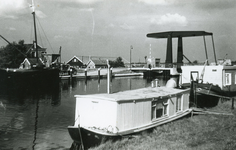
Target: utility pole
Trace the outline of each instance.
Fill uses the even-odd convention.
[[[133,48],[132,44],[130,47],[130,71],[131,69],[131,51]]]

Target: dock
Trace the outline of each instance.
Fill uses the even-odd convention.
[[[103,68],[105,69],[97,70],[99,69],[95,70],[86,71],[82,73],[78,73],[74,75],[70,76],[72,75],[62,75],[61,74],[60,79],[68,79],[72,78],[83,79],[98,79],[107,78],[107,68]],[[113,68],[111,71],[112,77],[121,77],[138,76],[143,76],[143,73],[128,72],[128,69],[126,68]],[[127,74],[126,72],[127,70]]]
[[[162,73],[166,71],[168,71],[170,75],[179,75],[179,74],[176,68],[169,68],[159,67],[156,67],[152,68],[131,68],[131,71],[138,72],[148,72],[149,71],[158,73]]]

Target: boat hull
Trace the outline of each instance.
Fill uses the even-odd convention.
[[[82,147],[85,149],[87,149],[91,147],[97,146],[109,140],[111,141],[115,141],[119,140],[123,138],[129,138],[140,133],[140,132],[148,130],[167,123],[178,119],[183,117],[186,116],[192,112],[191,108],[190,110],[189,108],[187,111],[181,112],[176,115],[168,117],[164,117],[150,123],[150,124],[139,127],[125,131],[117,133],[99,132],[95,130],[77,126],[68,126],[68,131],[70,135],[74,142],[72,145],[72,147]]]
[[[69,126],[68,129],[70,135],[73,140],[77,145],[82,146],[82,144],[84,148],[87,149],[91,147],[97,146],[104,142],[109,141],[107,140],[115,141],[120,139],[123,137],[120,135],[115,135],[109,134],[111,135],[106,135],[100,134],[84,128],[82,127]]]
[[[198,83],[194,81],[193,80],[191,84],[185,84],[181,86],[184,88],[191,88],[190,93],[190,107],[197,107],[201,108],[208,107],[206,108],[213,107],[217,106],[219,101],[220,97],[225,97],[228,93],[220,88],[219,86],[211,84],[203,83]]]
[[[57,69],[0,69],[0,82],[1,88],[13,88],[15,89],[25,87],[26,85],[29,86],[35,86],[39,85],[44,86],[51,85],[57,83],[59,83],[59,70]]]

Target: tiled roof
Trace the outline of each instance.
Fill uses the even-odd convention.
[[[95,65],[107,65],[107,60],[99,59],[91,59],[91,61],[93,61]]]

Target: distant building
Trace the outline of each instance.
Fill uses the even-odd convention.
[[[82,63],[82,59],[81,61],[77,56],[73,56],[66,64],[67,64],[75,68],[81,68],[85,66],[83,62]]]
[[[87,68],[91,69],[100,68],[107,68],[107,60],[99,58],[91,58],[87,64]]]
[[[29,69],[33,68],[37,66],[43,66],[44,65],[42,61],[42,59],[39,59],[37,62],[37,58],[25,58],[23,62],[21,64],[19,68],[22,69]]]

